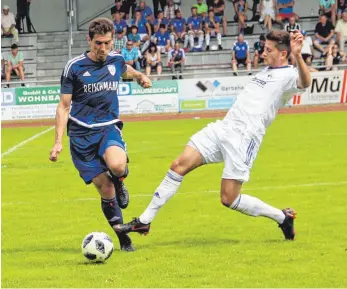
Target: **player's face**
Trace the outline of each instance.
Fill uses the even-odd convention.
[[[97,61],[101,62],[105,61],[113,45],[113,39],[112,35],[109,31],[106,35],[95,34],[93,38],[90,42],[90,49]]]
[[[277,48],[276,47],[276,42],[270,40],[266,40],[265,45],[264,51],[262,55],[263,55],[265,65],[277,67],[283,65],[283,62],[285,62],[287,58],[287,52],[285,51],[281,51]]]

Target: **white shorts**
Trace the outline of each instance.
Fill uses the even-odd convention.
[[[188,145],[194,148],[201,153],[206,164],[224,162],[224,168],[222,178],[227,179],[233,179],[242,182],[247,182],[249,179],[250,171],[257,154],[261,142],[259,138],[254,136],[249,132],[241,130],[236,127],[231,127],[226,121],[216,121],[218,122],[211,123],[191,137]]]

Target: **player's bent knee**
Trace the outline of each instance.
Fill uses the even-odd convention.
[[[112,173],[116,176],[123,176],[126,170],[126,163],[124,162],[119,162],[115,161],[108,164],[108,166]]]

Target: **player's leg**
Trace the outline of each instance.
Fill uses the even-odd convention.
[[[207,27],[205,36],[206,46],[206,51],[209,51],[210,39],[210,34],[211,32],[209,27],[208,29]]]
[[[194,31],[190,30],[189,32],[188,30],[189,39],[190,49],[193,49],[194,47],[194,37],[195,35]]]

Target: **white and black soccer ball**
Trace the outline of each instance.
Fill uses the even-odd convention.
[[[113,253],[114,247],[113,243],[111,239],[106,233],[98,232],[92,232],[87,235],[83,240],[82,245],[82,252],[85,257],[89,260],[93,262],[103,262],[107,260],[112,254]]]

